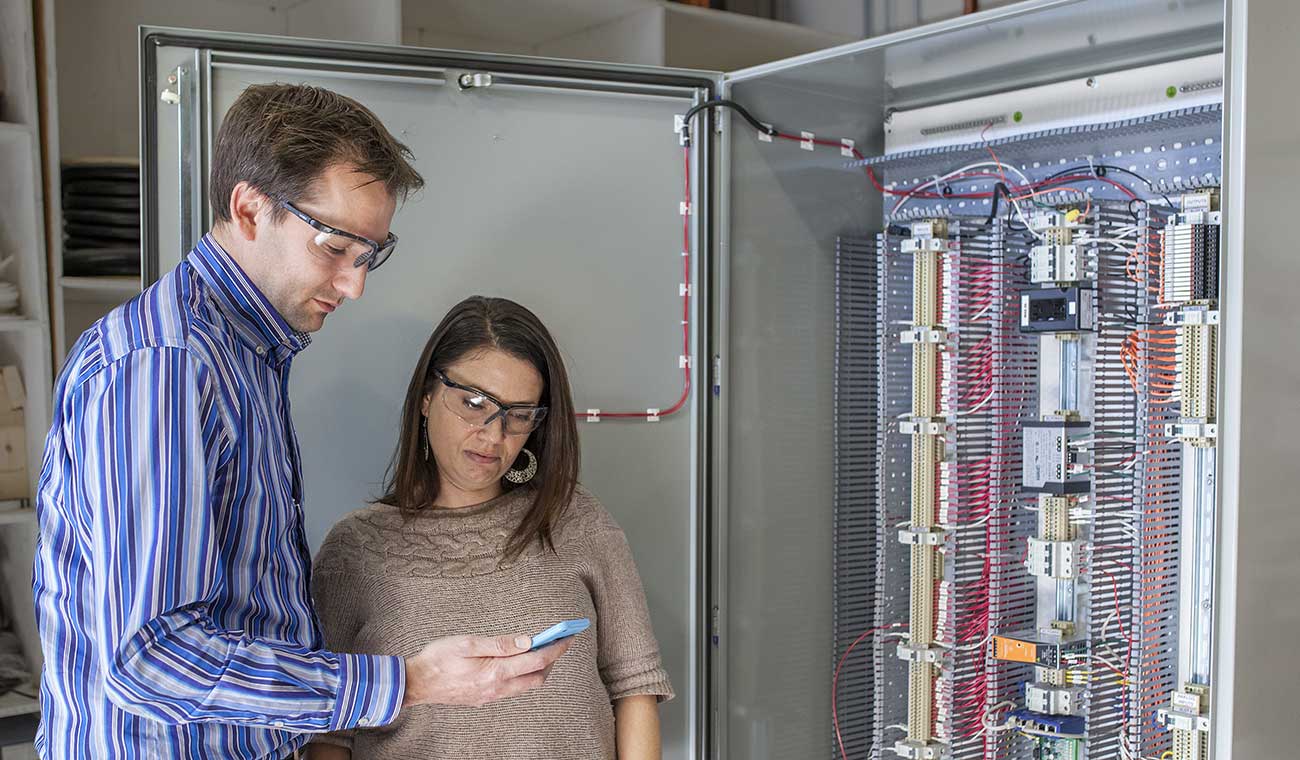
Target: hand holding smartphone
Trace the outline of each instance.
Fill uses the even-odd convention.
[[[560,622],[533,637],[532,639],[530,651],[534,651],[557,641],[577,634],[588,629],[590,625],[589,619],[583,618]]]

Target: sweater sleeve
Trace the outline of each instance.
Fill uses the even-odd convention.
[[[367,584],[360,583],[344,545],[343,535],[348,531],[346,520],[334,527],[323,543],[314,563],[316,567],[311,580],[313,600],[326,646],[337,652],[355,652],[356,638],[366,617],[363,595],[358,591]],[[345,729],[315,736],[312,742],[336,745],[351,749],[356,729]]]
[[[590,535],[593,571],[592,584],[593,599],[597,613],[598,643],[597,664],[611,701],[638,695],[655,695],[662,702],[675,696],[667,673],[662,665],[658,644],[653,631],[645,595],[630,547],[622,530],[613,526]]]

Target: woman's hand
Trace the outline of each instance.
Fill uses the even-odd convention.
[[[616,724],[616,743],[618,760],[662,760],[660,728],[658,710],[658,698],[653,695],[637,695],[616,700],[613,704]]]

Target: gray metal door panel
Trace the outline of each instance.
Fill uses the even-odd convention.
[[[344,45],[354,60],[339,63],[331,53],[276,39],[274,55],[265,50],[266,39],[219,36],[155,46],[145,32],[146,149],[146,205],[152,254],[145,271],[167,272],[187,249],[184,202],[202,203],[207,144],[232,100],[250,83],[297,80],[328,87],[365,103],[411,148],[429,185],[399,210],[392,227],[403,241],[392,262],[368,280],[364,298],[344,305],[295,363],[291,396],[305,466],[307,529],[314,546],[340,517],[376,495],[395,442],[396,422],[409,374],[432,327],[450,305],[472,293],[511,297],[534,309],[555,334],[570,368],[577,407],[635,411],[671,407],[681,394],[682,152],[671,125],[710,80],[656,71],[618,81],[563,69],[581,85],[477,58],[466,69],[431,54],[406,56],[388,73],[355,59],[384,49]],[[666,758],[697,757],[702,625],[700,616],[701,426],[696,392],[683,411],[659,422],[604,422],[580,425],[584,455],[583,479],[625,528],[638,563],[664,659],[680,697],[662,707]],[[498,72],[492,87],[462,92],[455,82],[467,70]],[[200,115],[188,120],[158,96],[167,87]],[[167,80],[181,64],[192,68],[193,90]],[[206,210],[189,218],[190,235],[206,230]],[[697,292],[706,293],[705,270],[696,265]],[[693,326],[707,312],[693,299]],[[183,165],[182,144],[195,164]]]

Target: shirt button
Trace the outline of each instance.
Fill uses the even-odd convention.
[[[259,355],[264,355],[266,352],[266,348],[262,346],[258,346],[256,349],[256,353]]]
[[[370,720],[365,717],[361,717],[358,721],[357,725],[363,727],[370,725]]]
[[[285,724],[281,721],[272,721],[272,725],[277,728],[283,728]]]

